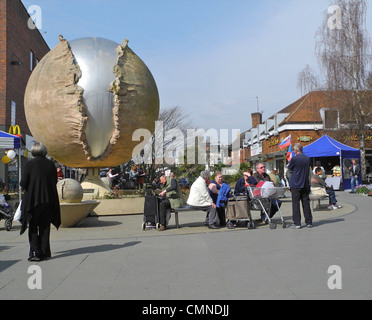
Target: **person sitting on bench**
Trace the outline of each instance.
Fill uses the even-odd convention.
[[[275,200],[270,198],[266,198],[268,199],[263,199],[265,203],[263,205],[267,208],[269,217],[272,218],[279,209],[281,207],[282,201],[278,199]],[[266,173],[264,164],[259,162],[256,166],[256,171],[253,176],[253,177],[257,182],[258,183],[262,181],[272,181],[269,175]],[[266,217],[263,213],[261,213],[261,217],[263,222],[267,224],[268,222],[267,218]]]
[[[331,188],[327,187],[326,183],[322,177],[322,170],[320,167],[316,167],[318,168],[315,168],[315,173],[311,178],[311,190],[312,194],[317,195],[324,195],[329,196],[329,204],[328,209],[338,209],[342,207],[338,205],[337,206],[337,202],[334,190]]]
[[[241,195],[247,195],[247,187],[250,186],[255,186],[257,183],[256,179],[253,177],[253,173],[251,169],[244,170],[243,177],[238,180],[235,187],[234,191],[234,195],[238,196]]]
[[[172,208],[176,208],[184,206],[184,198],[181,190],[177,181],[174,177],[166,177],[165,175],[161,175],[160,179],[160,183],[163,187],[163,191],[159,195],[161,198],[159,206],[159,218],[160,226],[157,231],[163,231],[166,227],[166,217],[167,211]]]
[[[216,204],[214,204],[212,199],[209,194],[207,185],[210,181],[210,175],[209,171],[202,171],[197,179],[192,185],[190,189],[190,193],[187,202],[187,204],[193,207],[198,210],[202,210],[207,212],[206,223],[210,229],[219,229],[220,223],[216,208]]]

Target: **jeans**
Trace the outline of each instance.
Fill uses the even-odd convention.
[[[351,191],[354,192],[355,192],[355,187],[358,186],[358,179],[359,181],[358,177],[352,176],[351,177],[351,183],[350,181],[351,185]]]
[[[331,204],[336,204],[337,202],[334,190],[328,189],[326,191],[329,196],[330,205]]]

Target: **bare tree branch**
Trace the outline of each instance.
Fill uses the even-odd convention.
[[[332,99],[342,101],[349,114],[348,121],[353,118],[353,124],[349,122],[349,128],[358,134],[362,156],[362,165],[363,177],[366,173],[365,156],[365,139],[369,125],[372,121],[372,108],[370,94],[372,87],[372,58],[371,41],[367,34],[366,25],[367,6],[365,0],[332,0],[329,7],[335,10],[335,15],[330,17],[329,11],[325,13],[323,22],[316,34],[317,41],[315,51],[323,80],[313,74],[309,66],[298,74],[298,89],[307,92],[313,90],[326,90],[332,95]]]

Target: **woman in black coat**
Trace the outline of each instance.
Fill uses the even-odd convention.
[[[56,185],[58,180],[56,167],[52,161],[46,158],[47,153],[47,149],[44,144],[37,142],[31,147],[31,153],[34,158],[26,163],[22,173],[22,178],[20,184],[24,192],[21,205],[21,213],[22,211],[21,221],[22,225],[20,233],[23,234],[28,227],[30,232],[28,232],[30,247],[29,261],[38,261],[51,258],[50,242],[50,225],[51,223],[58,229],[61,223],[59,201]]]

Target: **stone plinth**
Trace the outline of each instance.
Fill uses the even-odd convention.
[[[61,228],[64,228],[76,226],[79,223],[86,217],[87,217],[89,213],[93,211],[100,203],[99,201],[91,200],[86,200],[88,201],[83,201],[79,203],[60,203],[61,215]]]

